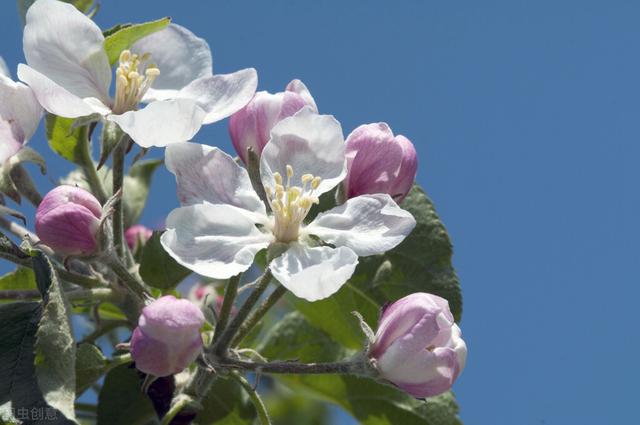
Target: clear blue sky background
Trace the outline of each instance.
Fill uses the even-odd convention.
[[[634,423],[640,370],[635,362],[640,344],[637,328],[638,270],[640,152],[638,108],[640,96],[640,3],[633,1],[386,1],[125,1],[105,0],[96,21],[105,28],[122,21],[143,21],[169,15],[211,43],[216,72],[230,72],[250,65],[258,69],[261,89],[280,91],[291,78],[300,78],[309,86],[322,112],[336,115],[347,133],[361,123],[384,121],[414,142],[420,154],[419,181],[432,196],[456,246],[454,261],[463,285],[465,305],[462,328],[470,350],[468,366],[455,387],[466,424],[573,424]],[[12,68],[22,59],[20,27],[10,0],[1,7],[0,51]],[[172,177],[163,169],[158,175],[144,220],[152,225],[177,205]],[[204,128],[196,140],[230,149],[225,122]],[[50,175],[56,179],[69,168],[65,163],[51,158]],[[34,139],[31,146],[46,152],[42,138]]]

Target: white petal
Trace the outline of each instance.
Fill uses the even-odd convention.
[[[70,92],[34,69],[24,64],[19,64],[18,69],[18,77],[27,84],[33,91],[38,101],[44,109],[53,114],[68,118],[75,118],[87,116],[96,113],[104,115],[110,112],[109,108],[103,104],[97,99],[93,98],[89,99],[83,99]]]
[[[0,76],[3,76],[10,77],[10,72],[6,63],[3,59],[4,58],[0,57]]]
[[[400,208],[388,194],[376,194],[359,196],[349,200],[344,204],[318,215],[312,223],[304,229],[307,233],[317,236],[326,242],[339,246],[346,246],[352,249],[360,256],[365,256],[383,253],[397,246],[413,229],[416,223],[414,217],[407,211]]]
[[[285,253],[271,262],[270,269],[276,279],[296,296],[311,301],[321,300],[328,297],[337,292],[340,288],[352,275],[358,263],[358,257],[351,249],[343,247],[335,249],[330,247],[308,247],[298,243],[293,243]]]
[[[231,115],[239,110],[243,107],[251,100],[255,93],[258,81],[255,69],[251,68],[247,68],[231,74],[223,74],[201,78],[194,81],[183,89],[177,94],[177,98],[186,98],[195,100],[201,108],[208,113],[203,123],[208,124],[218,121]]]
[[[247,171],[241,167],[227,154],[218,148],[194,143],[177,143],[167,146],[165,153],[165,163],[168,169],[176,176],[178,196],[182,206],[197,204],[206,201],[212,204],[226,204],[234,206],[266,218],[266,212],[264,204],[253,189]]]
[[[186,28],[172,23],[166,28],[141,39],[132,46],[132,51],[141,54],[149,53],[151,56],[150,61],[158,66],[160,74],[155,81],[152,88],[145,97],[146,102],[165,99],[174,98],[178,91],[185,87],[194,80],[212,75],[212,60],[210,48],[205,40],[196,36]]]
[[[18,141],[21,145],[32,137],[38,127],[43,111],[31,88],[21,83],[14,82],[9,77],[0,76],[0,119],[12,123],[12,127],[19,132],[21,136]],[[4,143],[4,140],[0,140],[0,143]]]
[[[250,219],[239,213],[237,209],[231,206],[204,203],[175,209],[167,217],[167,230],[161,237],[162,244],[166,251],[179,263],[201,275],[219,279],[225,279],[247,270],[252,265],[256,253],[262,249],[267,247],[273,236],[261,232]]]
[[[148,147],[154,146],[163,147],[173,143],[189,141],[199,130],[206,113],[192,101],[185,99],[152,102],[142,110],[126,112],[120,115],[109,115],[107,119],[116,122],[139,146]]]
[[[298,79],[294,79],[286,86],[286,90],[296,93],[302,97],[306,104],[310,106],[313,112],[318,113],[318,109],[314,99],[310,92],[306,86],[302,81]]]
[[[95,97],[105,103],[109,103],[109,91],[112,73],[103,44],[104,38],[100,29],[92,20],[77,10],[73,5],[55,0],[38,0],[28,9],[23,39],[24,52],[28,65],[71,93],[81,98]]]
[[[301,175],[310,174],[320,177],[322,181],[314,193],[318,196],[332,189],[346,176],[345,148],[342,130],[340,124],[332,115],[316,115],[309,107],[305,107],[293,116],[284,119],[271,129],[271,138],[263,150],[261,158],[261,177],[264,185],[274,187],[273,173],[279,172],[281,176],[286,176],[286,165],[292,165],[294,173],[292,184],[299,185]]]

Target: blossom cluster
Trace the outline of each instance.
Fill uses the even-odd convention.
[[[114,56],[106,48],[105,35],[93,21],[70,4],[56,0],[37,0],[28,10],[24,32],[25,64],[18,65],[16,82],[0,58],[0,164],[7,164],[32,138],[45,111],[54,116],[76,120],[77,125],[111,126],[142,148],[164,147],[164,164],[175,177],[180,205],[167,216],[159,243],[171,258],[188,270],[226,285],[258,264],[257,255],[266,251],[263,279],[267,284],[273,279],[294,296],[313,303],[333,296],[351,279],[363,257],[380,256],[400,245],[416,226],[416,218],[401,205],[417,179],[418,155],[409,138],[394,134],[387,122],[360,125],[345,138],[340,121],[320,109],[306,85],[296,78],[279,93],[257,92],[258,73],[251,68],[223,75],[213,73],[211,51],[206,41],[174,22],[135,41]],[[422,292],[405,296],[384,308],[362,358],[375,377],[421,399],[449,390],[464,367],[467,351],[446,299]],[[224,365],[224,350],[209,350],[202,335],[209,295],[214,304],[217,323],[212,347],[221,347],[246,317],[245,310],[226,303],[213,287],[201,284],[192,290],[193,302],[167,294],[154,299],[141,281],[138,290],[146,293],[128,347],[139,371],[157,377],[179,374],[201,356],[204,363],[214,358]],[[115,235],[119,197],[98,200],[100,194],[72,185],[61,185],[47,193],[37,207],[34,226],[40,243],[65,260],[79,259],[93,265],[115,252],[141,252],[153,232],[142,225],[133,225],[120,235]],[[193,142],[201,127],[228,118],[229,133],[237,158],[216,147]],[[120,259],[108,261],[122,285],[134,284],[118,262],[131,263],[131,258],[121,254]],[[127,244],[117,246],[117,236]]]

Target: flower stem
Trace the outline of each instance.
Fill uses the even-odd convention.
[[[113,156],[113,194],[117,193],[123,188],[126,148],[128,140],[128,136],[123,136],[114,149],[112,154]],[[117,253],[120,258],[124,258],[124,224],[123,201],[121,196],[114,204],[113,225],[114,243]]]
[[[192,398],[188,396],[183,394],[176,397],[169,410],[166,415],[162,418],[161,425],[170,425],[175,417],[186,407],[193,402]]]
[[[232,342],[231,346],[236,346],[242,342],[242,341],[264,316],[287,291],[286,287],[279,285],[264,301],[242,324]]]
[[[247,298],[236,315],[228,326],[219,337],[219,339],[212,347],[215,352],[220,355],[226,353],[230,343],[243,323],[270,283],[272,275],[269,269],[267,269],[257,283],[255,288]]]
[[[366,367],[363,361],[346,361],[338,362],[316,363],[278,362],[250,362],[234,359],[227,358],[219,360],[217,366],[260,373],[281,374],[362,374],[366,371]]]
[[[145,283],[135,274],[133,274],[125,267],[117,256],[112,254],[105,257],[105,262],[124,284],[135,296],[139,298],[142,303],[150,296]]]
[[[261,425],[271,425],[271,421],[268,412],[264,403],[259,395],[253,386],[247,381],[245,377],[236,372],[229,375],[234,378],[243,388],[246,391],[255,407],[258,414],[258,417]]]
[[[237,293],[239,283],[241,278],[241,274],[238,274],[230,279],[224,294],[223,302],[219,314],[214,333],[213,341],[215,342],[220,336],[227,325],[230,315]]]
[[[84,126],[80,142],[82,145],[80,155],[81,153],[82,168],[90,188],[101,204],[105,203],[108,197],[102,181],[97,173],[96,167],[91,154],[90,149],[89,133],[90,131],[89,126]]]

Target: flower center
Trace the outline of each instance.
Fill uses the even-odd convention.
[[[151,86],[154,80],[160,75],[160,71],[154,63],[147,63],[150,58],[150,54],[145,54],[140,57],[136,54],[132,54],[129,50],[123,50],[120,55],[119,60],[119,65],[116,71],[116,86],[114,108],[113,106],[114,113],[119,114],[136,109],[142,98],[147,91]],[[141,72],[144,67],[144,72],[141,76]]]
[[[265,191],[274,214],[275,222],[273,232],[274,236],[278,241],[286,243],[294,241],[298,239],[300,226],[314,204],[319,203],[319,198],[313,194],[318,187],[322,178],[308,174],[304,174],[300,176],[301,186],[291,186],[291,180],[294,175],[294,171],[291,165],[286,166],[287,179],[286,186],[283,183],[283,178],[278,172],[274,173],[275,187],[265,186]]]

